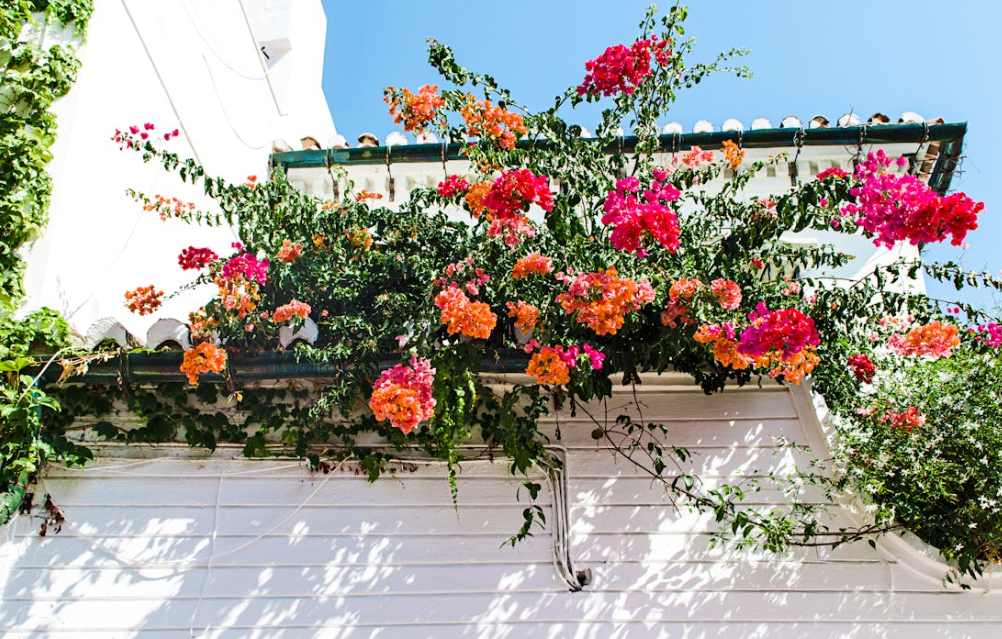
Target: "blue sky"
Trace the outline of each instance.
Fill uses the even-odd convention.
[[[775,124],[791,113],[806,121],[817,113],[833,119],[851,110],[865,117],[879,110],[894,119],[907,110],[969,124],[962,175],[956,176],[952,186],[987,204],[967,250],[937,246],[926,251],[927,259],[960,261],[968,269],[1002,270],[1002,158],[1002,74],[992,42],[1002,21],[1002,1],[955,0],[949,3],[920,0],[759,1],[691,0],[687,33],[697,38],[694,61],[706,60],[734,46],[752,50],[744,60],[755,75],[750,81],[718,76],[682,95],[669,116],[689,130],[698,119],[708,119],[717,126],[732,116],[748,125],[755,117],[766,116]],[[584,63],[615,43],[632,41],[647,2],[631,0],[509,0],[505,2],[374,0],[369,1],[323,0],[329,24],[323,84],[338,130],[352,141],[366,130],[382,138],[395,128],[381,99],[384,85],[415,87],[439,81],[426,61],[424,37],[432,36],[452,47],[462,65],[492,75],[513,91],[516,100],[533,108],[545,108],[560,91],[581,81]],[[1000,297],[963,290],[961,298],[998,309]],[[594,129],[597,111],[582,111],[579,123]],[[930,285],[930,295],[954,298],[953,289]]]

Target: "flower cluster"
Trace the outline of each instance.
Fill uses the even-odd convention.
[[[871,383],[876,372],[875,365],[866,354],[856,354],[848,357],[848,364],[853,375],[858,381],[868,384]]]
[[[844,170],[838,167],[832,167],[821,170],[817,175],[817,180],[824,180],[830,177],[836,179],[847,178],[849,174]]]
[[[983,342],[993,348],[999,348],[1002,344],[1002,325],[992,322],[984,325],[978,325],[976,331],[973,329],[968,329],[972,332],[980,333],[975,336],[975,340]]]
[[[534,353],[530,359],[525,373],[534,378],[537,385],[563,385],[570,382],[570,367],[562,356],[562,347],[543,346],[539,351]]]
[[[516,303],[511,302],[507,302],[508,316],[515,319],[514,324],[515,328],[525,332],[533,330],[537,326],[539,315],[539,307],[519,299]]]
[[[371,233],[366,228],[357,228],[355,229],[349,229],[345,232],[349,242],[354,250],[365,253],[370,250],[373,244],[373,239]]]
[[[625,313],[635,310],[654,299],[654,292],[649,281],[645,279],[638,281],[628,278],[619,278],[617,269],[613,265],[605,270],[573,276],[568,274],[558,273],[557,278],[568,285],[568,290],[558,295],[556,299],[567,314],[576,314],[576,321],[587,325],[599,335],[615,334],[625,323]]]
[[[928,324],[917,326],[912,329],[906,334],[893,334],[888,340],[888,344],[899,356],[927,356],[931,358],[950,357],[954,348],[960,345],[957,326],[952,324],[944,324],[938,321],[933,321]]]
[[[493,185],[489,182],[479,182],[471,185],[466,193],[464,199],[472,216],[477,219],[488,210],[485,204],[485,200]]]
[[[753,360],[739,352],[736,332],[732,324],[726,323],[717,325],[701,325],[694,335],[694,339],[698,342],[711,345],[714,359],[723,366],[732,368],[734,370],[742,370],[750,366]]]
[[[227,360],[226,351],[207,342],[204,342],[185,351],[180,369],[187,377],[188,383],[194,385],[198,385],[198,375],[208,373],[220,373],[224,370]]]
[[[711,282],[710,287],[711,294],[715,297],[719,305],[726,310],[735,310],[739,308],[742,301],[742,292],[740,287],[735,281],[724,279],[716,279]]]
[[[209,248],[198,248],[190,246],[182,250],[178,257],[178,262],[183,270],[195,270],[203,268],[218,259],[218,255]]]
[[[951,244],[961,246],[967,233],[977,228],[977,216],[984,207],[984,203],[976,203],[961,192],[942,197],[912,174],[895,175],[886,170],[894,162],[881,150],[869,153],[866,161],[857,165],[855,176],[858,182],[850,192],[858,200],[841,208],[841,215],[854,217],[857,224],[874,237],[874,244],[890,248],[897,242],[906,240],[913,244],[939,242],[952,235]],[[902,157],[895,162],[902,167],[906,160]]]
[[[300,243],[293,244],[290,240],[287,239],[282,241],[282,247],[277,251],[277,256],[280,261],[284,263],[292,263],[301,256],[303,245]]]
[[[524,214],[534,203],[549,212],[553,207],[553,195],[549,188],[548,179],[544,176],[537,176],[527,169],[520,169],[504,173],[493,182],[482,201],[483,206],[488,210],[491,223],[487,232],[488,236],[504,236],[505,243],[509,246],[514,246],[521,242],[521,237],[531,237],[535,235],[535,229]]]
[[[467,257],[466,259],[447,265],[443,275],[434,281],[434,285],[441,288],[461,285],[469,295],[474,296],[478,295],[481,287],[490,281],[490,277],[483,268],[473,266],[473,257]]]
[[[394,123],[399,124],[403,122],[405,131],[421,134],[435,118],[437,112],[445,103],[444,99],[438,94],[438,85],[423,85],[415,94],[406,88],[396,91],[394,87],[388,87],[384,92],[384,100],[390,107],[390,115],[394,116]]]
[[[628,47],[622,44],[609,47],[595,59],[586,62],[585,67],[587,73],[582,83],[577,88],[578,95],[600,95],[608,97],[620,93],[633,94],[644,79],[652,73],[651,57],[659,64],[664,65],[669,63],[672,54],[668,48],[669,42],[653,35],[649,38],[638,40]]]
[[[649,238],[672,253],[678,250],[680,231],[676,214],[667,204],[679,200],[680,191],[667,182],[668,172],[656,168],[651,184],[640,195],[640,182],[635,176],[617,180],[615,191],[608,192],[604,205],[602,223],[613,227],[610,237],[611,244],[617,249],[634,253],[640,258],[648,254],[643,242]]]
[[[693,146],[691,150],[681,156],[681,164],[694,171],[704,164],[715,161],[715,154],[711,151],[705,151],[698,146]]]
[[[735,173],[738,171],[740,166],[743,161],[745,155],[745,151],[739,147],[736,143],[731,140],[726,140],[722,143],[722,147],[725,153],[725,158]]]
[[[546,257],[537,252],[534,252],[530,254],[518,259],[513,267],[512,276],[515,279],[527,278],[533,275],[543,275],[554,271],[550,257]]]
[[[166,221],[172,217],[179,218],[187,218],[194,212],[196,207],[194,203],[189,202],[185,202],[175,197],[168,198],[156,193],[153,200],[149,200],[144,197],[143,210],[147,212],[156,211],[162,221]]]
[[[225,278],[241,277],[249,281],[264,285],[267,281],[267,271],[270,263],[269,260],[258,260],[254,255],[245,252],[230,258],[223,266],[222,273]],[[239,243],[233,243],[233,247],[239,251],[244,247]]]
[[[469,135],[487,140],[494,140],[502,149],[513,149],[517,140],[527,132],[523,116],[509,111],[486,100],[476,101],[470,94],[465,105],[461,108],[460,113],[466,124]]]
[[[695,323],[695,319],[691,314],[691,302],[702,286],[702,282],[697,278],[681,278],[673,282],[669,290],[669,300],[666,307],[661,314],[661,320],[662,324],[671,328],[677,328],[680,323],[687,325]]]
[[[399,364],[388,370],[384,371],[374,385],[369,405],[377,420],[389,420],[391,424],[406,434],[419,424],[433,417],[436,401],[431,393],[436,371],[427,359],[412,357],[409,365]]]
[[[355,196],[355,200],[360,203],[372,200],[378,200],[383,198],[382,194],[362,189],[360,193]]]
[[[497,315],[491,311],[487,303],[471,301],[463,290],[453,284],[436,294],[434,303],[441,311],[440,317],[450,335],[460,334],[471,338],[488,339],[497,322]]]
[[[142,316],[153,313],[161,307],[164,293],[156,290],[154,285],[138,287],[125,293],[126,305],[129,310]]]
[[[142,142],[146,142],[150,138],[155,127],[152,123],[146,122],[142,126],[134,125],[130,126],[126,131],[116,129],[111,139],[119,145],[120,150],[129,149],[139,149]],[[163,139],[168,142],[171,138],[179,137],[179,130],[175,129],[164,134]],[[138,136],[138,142],[134,136]]]
[[[752,323],[740,335],[738,349],[740,353],[755,358],[771,353],[778,353],[781,359],[786,360],[808,347],[815,347],[821,342],[815,326],[814,320],[795,308],[780,309],[770,312],[763,303],[759,303],[754,312],[748,316]]]
[[[463,177],[456,175],[449,175],[446,179],[437,185],[437,191],[441,197],[450,198],[466,192],[470,187],[469,182]]]
[[[276,308],[270,317],[275,323],[280,324],[284,323],[293,317],[297,317],[304,320],[308,317],[311,311],[311,307],[307,304],[296,300],[292,300],[287,304]]]
[[[877,419],[879,423],[888,425],[892,428],[898,428],[910,432],[915,428],[924,425],[924,418],[920,413],[918,408],[914,406],[910,406],[902,412],[897,412],[889,408],[882,416]]]

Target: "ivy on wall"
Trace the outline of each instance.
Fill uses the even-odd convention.
[[[4,496],[0,513],[1,524],[16,506],[10,495],[20,495],[17,486],[35,467],[43,447],[38,436],[44,411],[58,411],[59,405],[37,388],[32,377],[21,373],[32,361],[28,356],[34,348],[58,349],[67,345],[69,333],[65,320],[49,309],[42,309],[17,320],[12,317],[24,300],[24,263],[19,252],[23,246],[38,237],[47,221],[52,182],[46,168],[52,157],[51,147],[56,138],[57,122],[51,107],[55,100],[67,94],[75,80],[80,65],[74,45],[45,43],[45,35],[54,29],[73,28],[77,43],[82,42],[93,7],[93,0],[16,0],[0,5],[0,174],[0,365],[0,495]]]

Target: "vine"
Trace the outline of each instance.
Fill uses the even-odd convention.
[[[44,45],[44,32],[49,28],[73,28],[81,41],[94,6],[92,0],[22,0],[5,4],[0,10],[0,114],[0,241],[0,493],[7,494],[38,468],[39,460],[46,456],[62,457],[72,462],[85,460],[88,453],[58,437],[48,440],[40,438],[44,417],[59,409],[58,403],[38,387],[36,378],[23,372],[34,361],[27,356],[34,352],[53,352],[68,346],[69,330],[63,318],[47,308],[30,313],[20,321],[12,318],[24,299],[24,264],[18,251],[39,236],[46,223],[52,185],[47,169],[57,128],[56,117],[51,111],[52,103],[70,90],[80,66],[73,45]],[[11,513],[0,513],[1,522]]]
[[[873,152],[848,172],[830,168],[770,200],[744,194],[755,174],[778,166],[783,156],[745,163],[739,137],[717,151],[694,148],[669,156],[661,150],[658,122],[684,90],[718,72],[751,75],[730,61],[744,53],[734,49],[710,63],[688,63],[694,41],[684,38],[685,8],[674,7],[663,18],[648,10],[635,43],[610,47],[587,64],[583,82],[556,95],[553,108],[536,114],[516,103],[494,78],[461,68],[448,46],[429,41],[429,61],[453,89],[385,90],[391,113],[415,133],[433,128],[470,159],[470,174],[449,176],[434,188],[418,188],[394,211],[335,172],[339,197],[324,201],[296,191],[279,169],[266,180],[230,184],[171,152],[169,139],[123,130],[114,135],[121,148],[202,188],[219,210],[200,211],[166,197],[129,191],[129,196],[165,220],[235,227],[240,239],[228,254],[192,245],[179,254],[180,265],[198,272],[194,282],[217,287],[214,298],[190,316],[193,342],[180,367],[191,383],[95,392],[70,384],[60,391],[65,413],[47,420],[54,436],[80,426],[112,440],[132,442],[185,438],[194,447],[240,442],[249,457],[292,452],[321,469],[327,459],[357,459],[371,480],[416,449],[447,464],[454,504],[457,496],[456,464],[466,457],[503,454],[533,502],[542,489],[529,472],[560,465],[539,422],[581,412],[592,421],[593,433],[662,485],[675,507],[710,512],[737,543],[779,551],[791,545],[837,545],[909,528],[936,545],[961,573],[976,577],[1002,548],[994,466],[978,460],[1002,455],[1002,445],[980,431],[998,429],[998,394],[976,393],[974,409],[959,412],[960,387],[985,381],[997,365],[1002,329],[984,310],[934,300],[914,290],[919,271],[956,285],[1001,286],[995,278],[951,266],[899,261],[847,282],[825,275],[852,261],[832,244],[810,247],[788,242],[790,232],[862,234],[879,246],[965,240],[983,206],[962,194],[939,196],[915,177],[890,168],[908,161]],[[691,452],[672,443],[666,426],[644,420],[640,401],[621,415],[601,416],[593,410],[613,394],[613,377],[634,388],[645,371],[690,374],[707,394],[750,382],[813,383],[834,412],[837,438],[829,465],[773,480],[817,484],[832,502],[861,495],[873,517],[855,529],[831,528],[819,518],[820,504],[794,504],[793,509],[755,509],[740,503],[753,485],[706,486],[684,466]],[[309,320],[318,326],[316,342],[295,348],[299,358],[336,371],[320,387],[235,385],[227,372],[232,356],[275,349],[282,329],[296,330]],[[595,100],[605,105],[595,140],[564,119],[566,111]],[[527,384],[498,383],[483,372],[485,360],[523,361]],[[164,293],[145,285],[125,294],[130,309],[155,313]],[[531,503],[510,542],[517,543],[545,523],[543,508]],[[957,430],[957,419],[981,445],[940,445]],[[635,147],[624,153],[617,128],[625,123],[638,135]],[[139,428],[125,428],[115,411],[122,408],[138,417]],[[925,481],[914,489],[899,480],[903,469]],[[949,392],[931,393],[928,379],[943,379]],[[227,378],[226,393],[198,383]],[[932,510],[917,502],[935,495]]]

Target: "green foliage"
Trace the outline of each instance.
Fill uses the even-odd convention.
[[[82,38],[93,7],[92,0],[14,0],[0,8],[0,177],[0,352],[0,493],[7,492],[24,472],[34,472],[43,456],[52,455],[71,461],[82,461],[87,453],[72,446],[60,446],[66,437],[43,437],[43,423],[60,407],[56,401],[40,389],[35,378],[22,372],[33,361],[27,357],[36,352],[53,352],[68,346],[69,328],[58,314],[48,309],[37,310],[21,320],[11,318],[24,297],[23,280],[24,265],[18,250],[39,235],[46,222],[52,181],[46,171],[56,133],[56,118],[50,110],[53,101],[69,92],[79,66],[73,47],[58,45],[45,48],[37,41],[20,39],[25,26],[72,25]]]
[[[723,162],[673,162],[666,181],[682,193],[673,206],[681,231],[677,251],[654,244],[643,258],[612,247],[609,227],[599,223],[608,194],[624,176],[638,178],[641,193],[664,165],[657,125],[684,90],[721,71],[747,77],[747,69],[729,66],[743,51],[733,50],[708,63],[690,63],[693,41],[684,37],[685,8],[674,7],[662,19],[649,10],[639,31],[671,42],[673,55],[636,88],[607,100],[595,141],[582,138],[582,127],[564,119],[569,109],[600,98],[567,88],[546,112],[530,113],[493,79],[462,68],[448,47],[431,40],[428,60],[453,87],[442,92],[445,108],[434,121],[444,138],[460,143],[471,164],[470,183],[490,183],[500,171],[524,169],[550,178],[555,203],[538,228],[511,247],[466,200],[421,187],[393,208],[368,201],[342,173],[334,173],[336,197],[326,202],[296,191],[280,170],[258,184],[229,184],[151,140],[125,148],[202,188],[219,209],[176,213],[183,223],[234,226],[244,247],[205,268],[196,281],[221,285],[220,294],[197,312],[196,342],[217,331],[231,354],[275,349],[280,324],[263,315],[293,301],[306,303],[320,330],[316,343],[296,349],[302,362],[320,362],[337,370],[319,389],[297,385],[189,388],[178,384],[96,391],[71,385],[59,392],[64,411],[45,420],[43,438],[69,458],[76,454],[64,430],[85,417],[108,439],[130,443],[184,439],[191,445],[212,450],[222,443],[242,443],[246,455],[295,454],[321,470],[333,460],[356,459],[370,480],[416,450],[447,463],[453,499],[457,495],[456,464],[465,457],[503,455],[532,502],[543,489],[533,472],[553,473],[561,463],[539,423],[561,408],[592,421],[592,436],[613,447],[662,486],[674,506],[711,513],[732,540],[778,552],[792,545],[840,545],[908,526],[936,545],[965,572],[976,575],[985,561],[996,558],[1001,519],[994,507],[998,480],[975,453],[998,456],[998,354],[967,337],[956,358],[891,366],[896,384],[881,385],[877,400],[848,373],[847,357],[875,350],[868,336],[884,317],[912,317],[912,322],[958,321],[941,303],[913,291],[919,272],[957,285],[1001,286],[994,278],[952,266],[897,261],[853,282],[826,276],[852,260],[831,244],[808,246],[790,242],[790,232],[857,233],[857,227],[838,210],[853,199],[851,177],[804,181],[769,203],[744,192],[755,174],[787,160],[777,156],[735,172]],[[796,371],[724,360],[695,336],[700,325],[741,329],[760,303],[771,309],[795,309],[813,318],[819,335],[814,382],[839,418],[838,477],[815,465],[791,479],[791,495],[806,482],[822,486],[832,501],[861,493],[876,512],[874,520],[854,529],[828,529],[816,503],[766,510],[742,506],[743,496],[760,488],[754,483],[709,487],[685,468],[691,451],[673,444],[666,426],[644,420],[640,400],[629,414],[607,416],[591,412],[612,395],[614,379],[635,388],[642,371],[687,373],[708,393],[772,376],[781,382],[798,381]],[[517,259],[533,252],[550,257],[559,274],[591,273],[615,267],[620,277],[649,282],[655,300],[627,313],[619,330],[598,332],[557,300],[569,288],[564,276],[511,277]],[[600,372],[582,357],[571,366],[569,383],[558,385],[489,385],[482,371],[486,360],[525,358],[507,303],[530,302],[540,310],[533,338],[546,345],[590,345],[607,356]],[[435,415],[408,433],[376,420],[366,406],[379,372],[415,356],[429,358],[434,368]],[[443,312],[432,302],[446,277],[454,281],[499,318],[487,339],[450,335]],[[524,117],[526,143],[511,145],[487,135],[470,144],[469,123],[456,117],[476,99],[472,92]],[[222,273],[225,261],[245,252],[271,259],[266,283],[246,284],[244,306],[235,305]],[[875,402],[883,406],[921,405],[927,422],[908,435],[855,413]],[[661,318],[672,302],[671,287],[681,279],[699,278],[703,287],[686,302],[687,318],[677,323]],[[531,502],[510,541],[514,545],[545,523],[545,510]],[[729,279],[740,288],[743,300],[730,308],[711,294],[709,283]],[[637,133],[636,147],[624,152],[616,129],[624,124]],[[970,322],[989,320],[982,310],[961,306]],[[138,417],[138,428],[124,428],[119,409]],[[296,259],[281,259],[282,250],[297,243],[303,248]],[[139,204],[152,204],[146,193],[128,192]],[[963,395],[963,388],[979,385],[984,390]]]

